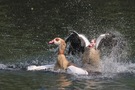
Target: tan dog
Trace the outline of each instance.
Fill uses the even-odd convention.
[[[54,44],[59,46],[58,54],[57,61],[54,68],[57,69],[62,69],[66,70],[69,65],[70,67],[70,64],[68,60],[66,58],[64,54],[65,48],[66,48],[66,44],[64,40],[60,38],[56,38],[52,40],[48,43],[50,44]]]
[[[100,70],[99,71],[100,65],[100,55],[99,50],[95,49],[95,44],[96,44],[95,40],[92,40],[89,46],[85,48],[85,52],[83,53],[82,60],[83,66],[86,70],[94,72],[99,72]]]

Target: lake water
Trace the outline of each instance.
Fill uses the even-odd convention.
[[[135,46],[135,0],[74,0],[1,0],[0,3],[0,90],[109,90],[135,90],[135,50],[134,52]],[[56,47],[52,45],[48,45],[48,41],[56,37],[66,38],[69,34],[71,30],[76,30],[77,32],[85,34],[90,40],[97,37],[101,34],[107,32],[111,32],[117,35],[119,43],[116,47],[114,47],[110,53],[104,52],[102,50],[102,55],[101,59],[102,63],[102,75],[79,76],[75,76],[59,73],[48,72],[42,71],[26,71],[26,67],[30,65],[38,65],[51,64],[55,62],[56,58],[56,53],[54,52]],[[73,59],[77,64],[78,59],[72,56],[66,57]]]

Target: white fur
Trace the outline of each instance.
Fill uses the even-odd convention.
[[[60,41],[56,41],[54,38],[54,44],[56,45],[60,45],[61,41],[59,40]]]
[[[54,64],[50,65],[44,65],[40,66],[32,65],[27,67],[27,71],[36,71],[43,70],[50,71],[54,71],[55,73],[54,68]],[[80,68],[72,65],[67,68],[67,73],[73,75],[88,75],[88,72],[85,70],[81,68]]]
[[[88,39],[83,35],[82,34],[78,34],[80,38],[81,37],[84,41],[87,48],[88,45],[90,45],[90,43]]]
[[[96,49],[97,49],[99,45],[99,43],[100,43],[102,39],[106,37],[106,35],[110,35],[108,33],[106,34],[102,34],[97,38],[96,43],[96,47],[95,45]]]
[[[88,72],[85,70],[81,68],[71,65],[71,67],[70,65],[67,69],[67,73],[69,74],[76,75],[88,75]]]

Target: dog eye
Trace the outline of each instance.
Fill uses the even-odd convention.
[[[54,40],[59,41],[59,39],[57,38]]]

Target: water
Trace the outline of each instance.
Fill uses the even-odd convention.
[[[117,90],[115,89],[122,90],[134,90],[134,82],[135,84],[134,76],[129,74],[126,74],[118,75],[117,78],[110,79],[104,78],[104,79],[99,78],[83,79],[79,79],[72,76],[68,76],[64,74],[58,74],[52,73],[46,72],[48,73],[42,72],[35,72],[17,71],[0,71],[1,75],[0,76],[1,77],[0,84],[1,85],[0,89],[3,90],[9,90],[7,89],[14,90],[20,89],[23,90],[79,90],[83,89],[87,90],[92,89],[109,90],[107,89],[113,90]]]
[[[88,0],[83,1],[81,0],[66,0],[62,1],[56,0],[10,0],[1,0],[0,3],[0,57],[0,90],[82,90],[80,89],[89,90],[93,89],[100,90],[135,90],[135,61],[134,57],[135,53],[134,49],[135,47],[135,34],[135,9],[134,0],[108,0],[110,1],[102,0],[98,1]],[[56,73],[41,71],[26,71],[26,67],[30,65],[38,65],[51,64],[55,61],[56,53],[54,52],[56,47],[48,45],[48,41],[56,37],[66,38],[70,30],[76,30],[77,32],[85,34],[90,40],[97,37],[102,33],[110,31],[116,34],[119,42],[110,52],[108,48],[103,48],[102,53],[101,61],[102,75],[78,76],[74,76],[60,73]],[[77,63],[80,61],[75,57],[69,56],[70,59]]]

